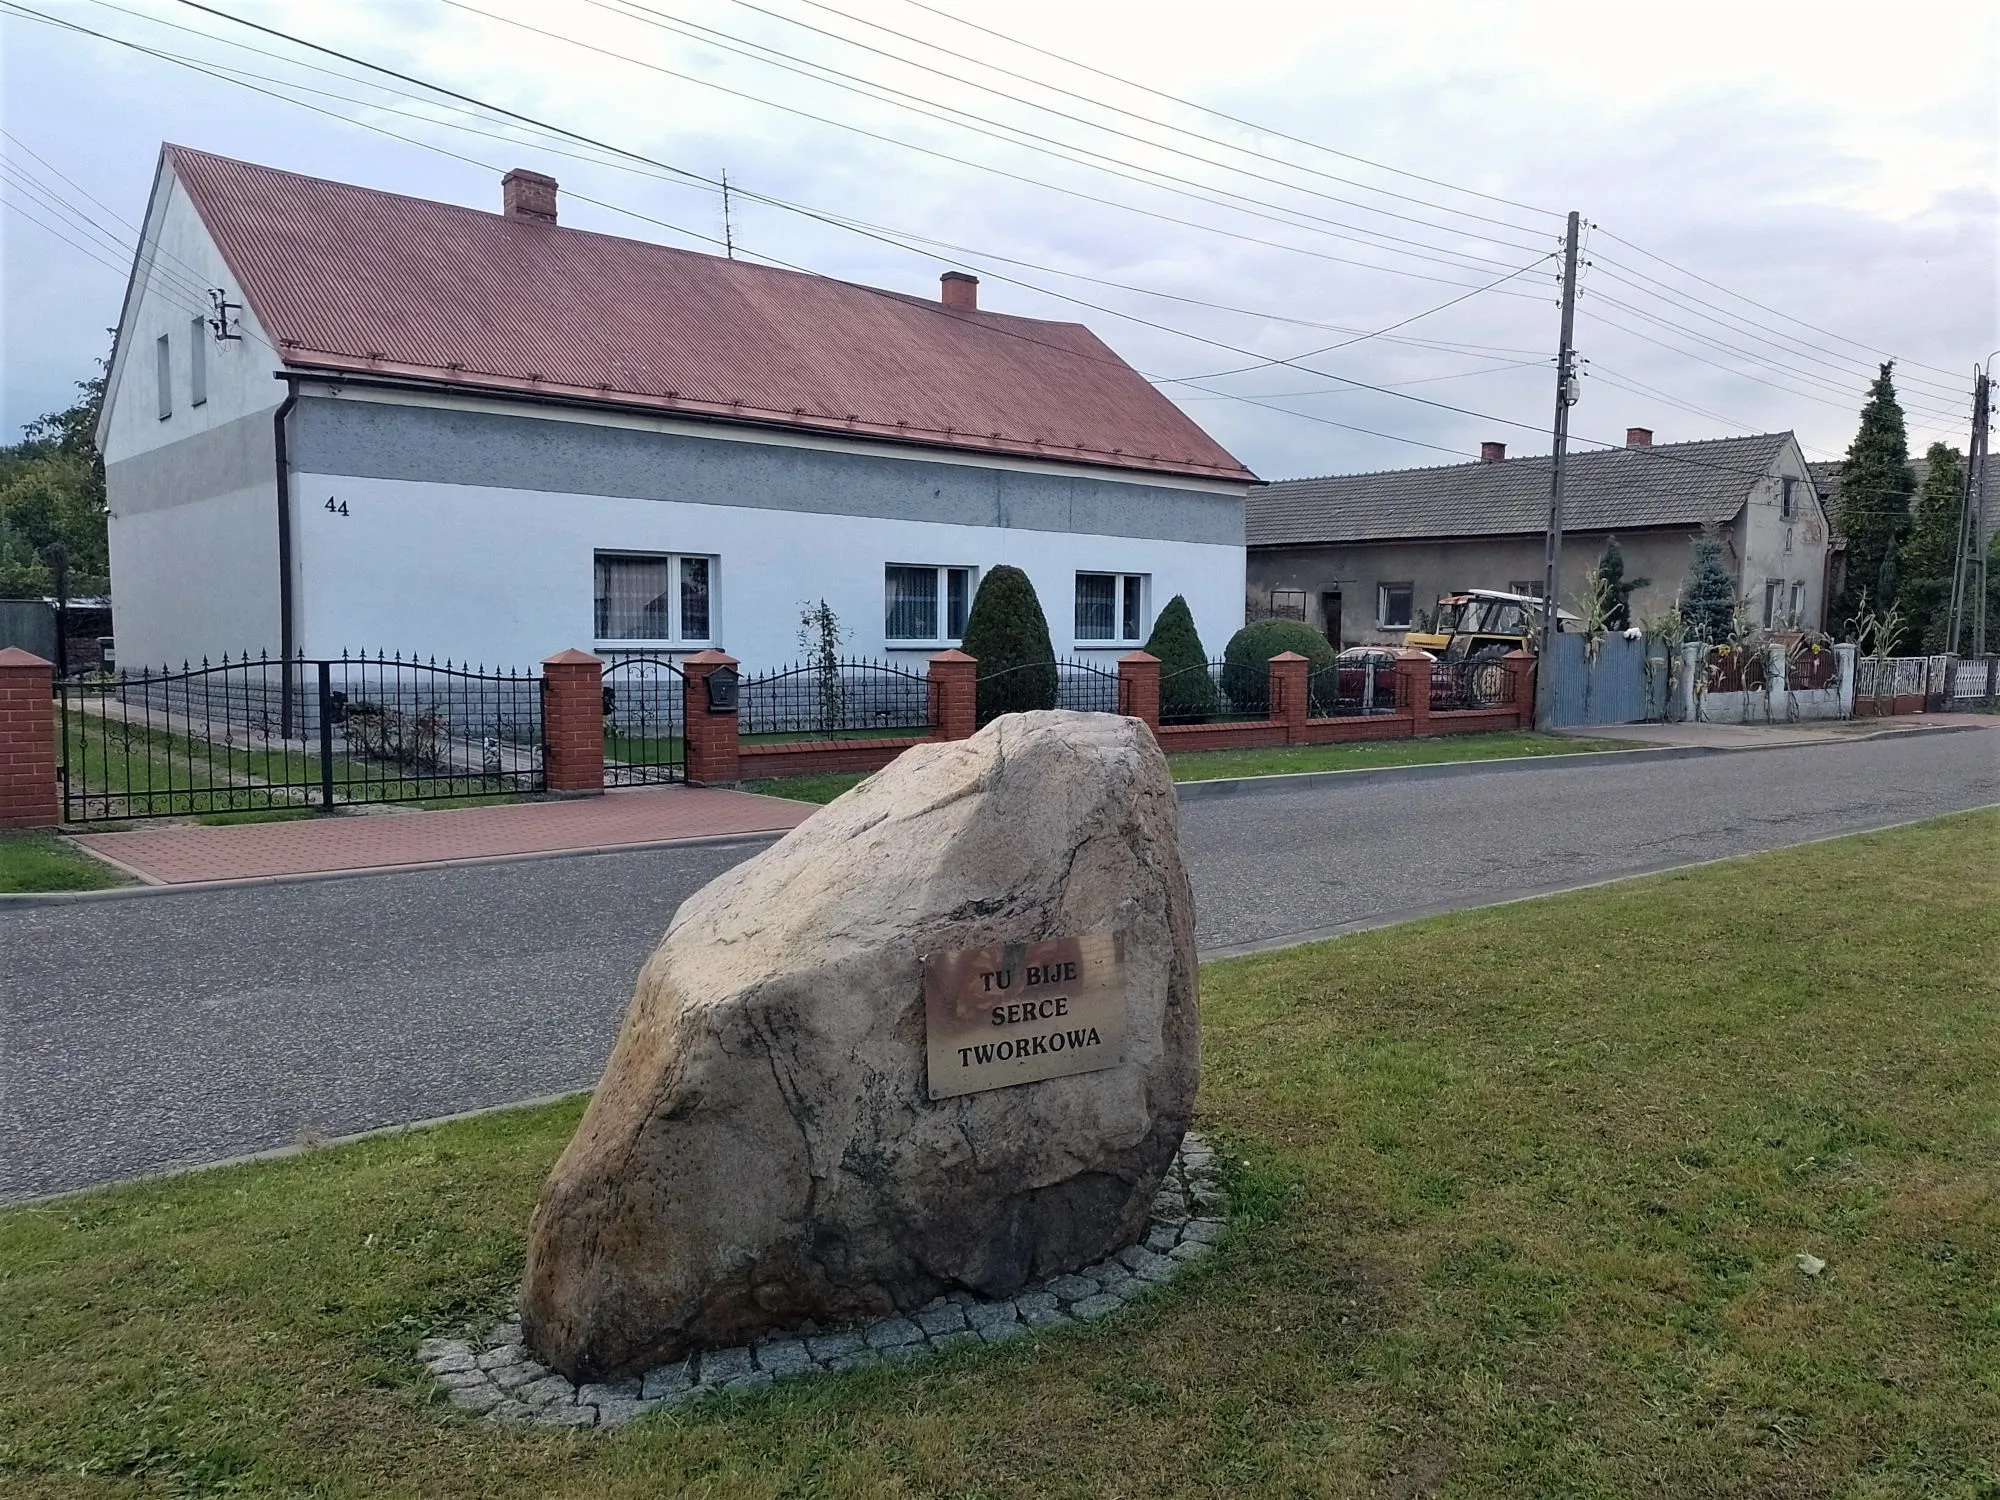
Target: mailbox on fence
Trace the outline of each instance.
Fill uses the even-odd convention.
[[[708,710],[713,713],[734,713],[738,707],[740,672],[734,667],[718,667],[707,674],[704,680],[707,696]]]

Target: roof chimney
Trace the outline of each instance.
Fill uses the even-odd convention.
[[[1481,463],[1498,463],[1504,461],[1506,457],[1506,446],[1503,441],[1482,441],[1480,457]]]
[[[1638,427],[1628,427],[1626,435],[1626,446],[1632,448],[1648,448],[1653,446],[1654,433],[1652,429]]]
[[[944,306],[952,311],[967,312],[977,311],[977,296],[978,278],[966,273],[950,271],[941,275],[941,300]]]
[[[506,173],[503,179],[503,213],[507,218],[527,219],[550,224],[557,223],[557,179],[534,171],[516,168]]]

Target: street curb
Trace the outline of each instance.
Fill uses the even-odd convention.
[[[633,842],[375,866],[328,871],[300,872],[181,883],[159,882],[97,890],[0,893],[0,912],[12,908],[166,896],[174,894],[332,881],[356,878],[545,860],[775,840],[791,830],[783,829]],[[80,852],[132,874],[128,867],[86,848]]]
[[[1767,745],[1697,745],[1575,751],[1399,766],[1373,767],[1175,782],[1178,799],[1184,802],[1233,795],[1256,795],[1301,790],[1323,783],[1357,784],[1398,779],[1418,781],[1530,770],[1569,763],[1605,764],[1641,761],[1650,763],[1715,756],[1843,746],[1889,738],[1980,732],[1989,725],[1939,725],[1905,729],[1890,729],[1826,739],[1793,740]]]

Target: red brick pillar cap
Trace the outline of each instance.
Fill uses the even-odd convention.
[[[0,668],[52,668],[54,664],[19,647],[9,646],[0,650]]]
[[[712,649],[707,649],[684,658],[682,664],[683,668],[696,666],[713,668],[722,667],[735,667],[739,665],[738,660],[722,652]]]
[[[928,659],[932,663],[971,663],[976,664],[977,659],[960,650],[953,648],[948,648],[935,654]]]
[[[1402,661],[1423,661],[1435,659],[1432,655],[1418,648],[1404,647],[1397,650],[1396,659]]]
[[[590,665],[604,665],[601,658],[575,648],[571,648],[543,659],[543,666]]]
[[[1120,664],[1130,663],[1135,664],[1158,664],[1159,658],[1143,650],[1135,650],[1125,654],[1118,659]]]
[[[1291,651],[1286,651],[1273,656],[1269,660],[1273,662],[1308,662],[1309,658],[1299,653]]]
[[[1521,659],[1534,660],[1537,654],[1524,648],[1516,648],[1504,654],[1503,660]]]

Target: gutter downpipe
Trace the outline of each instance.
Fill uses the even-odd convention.
[[[287,420],[299,397],[297,378],[282,373],[288,392],[274,412],[274,430],[281,651],[281,738],[288,741],[293,737],[294,719],[295,632],[294,622],[291,491]]]

